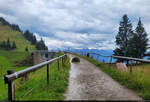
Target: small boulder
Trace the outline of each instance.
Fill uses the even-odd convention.
[[[80,59],[78,57],[74,57],[73,59],[72,57],[72,62],[80,62]]]

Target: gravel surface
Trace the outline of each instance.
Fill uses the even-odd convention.
[[[76,56],[72,55],[69,55],[70,59],[71,66],[69,82],[69,86],[67,91],[65,95],[65,100],[142,100],[136,93],[120,85],[120,84],[113,80],[113,79],[103,72],[98,68],[96,66],[81,58],[80,59],[80,63],[71,63],[71,59]]]

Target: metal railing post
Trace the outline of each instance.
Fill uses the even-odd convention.
[[[8,81],[8,100],[11,101],[15,100],[15,85],[14,81]],[[14,74],[14,70],[10,69],[8,70],[7,71],[8,75],[12,74],[13,72]]]

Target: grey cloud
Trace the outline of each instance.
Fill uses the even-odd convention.
[[[106,48],[112,49],[114,45],[115,47],[114,39],[118,29],[119,22],[123,14],[127,13],[134,26],[137,24],[138,17],[142,17],[142,20],[145,26],[146,31],[150,34],[150,13],[149,15],[150,9],[150,1],[148,0],[108,0],[53,0],[0,0],[0,15],[6,18],[10,22],[19,24],[23,29],[29,29],[29,28],[38,33],[40,37],[44,37],[46,40],[49,48],[53,48],[51,43],[59,45],[59,48],[63,47],[62,42],[65,46],[80,47],[91,47],[107,49]],[[49,38],[45,38],[46,35]],[[41,34],[41,32],[44,33],[46,34]]]

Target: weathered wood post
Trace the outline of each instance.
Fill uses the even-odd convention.
[[[11,101],[15,100],[15,85],[14,81],[8,81],[8,100]],[[13,72],[14,74],[14,70],[12,69],[8,69],[10,70],[7,70],[8,75],[12,74]]]
[[[132,78],[132,60],[129,62],[131,62],[130,65],[130,78]]]
[[[67,55],[65,55],[64,59],[64,63],[65,61],[66,63]]]
[[[109,66],[111,67],[112,60],[112,56],[111,55],[110,62]]]
[[[47,85],[49,85],[49,64],[47,64]]]
[[[97,59],[98,62],[99,56],[98,54],[96,59]]]
[[[127,67],[129,63],[129,60],[125,60],[127,61]]]
[[[62,57],[62,68],[64,68],[64,57]]]
[[[57,61],[57,66],[59,72],[60,67],[59,69],[59,58]]]
[[[144,62],[142,62],[142,74],[144,71]]]
[[[87,57],[91,56],[89,55],[91,54],[87,53]]]
[[[92,53],[91,58],[93,58],[93,54]]]
[[[137,60],[135,64],[136,69],[137,71],[137,63],[138,65]]]
[[[103,58],[102,62],[105,63],[105,60]]]

